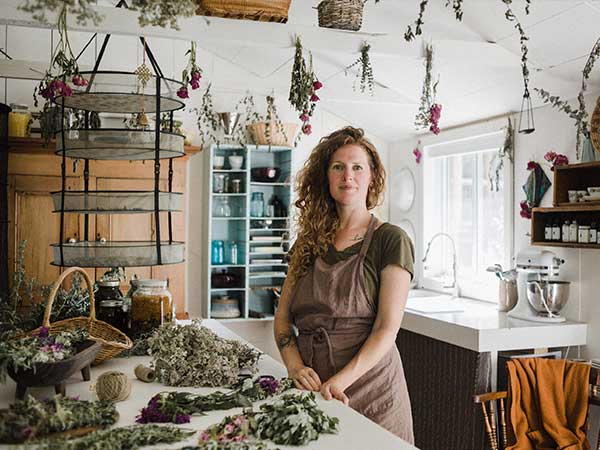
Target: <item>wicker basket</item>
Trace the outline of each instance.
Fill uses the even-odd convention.
[[[199,7],[197,11],[198,15],[222,17],[227,18],[250,20],[270,22],[286,23],[288,19],[288,12],[291,0],[198,0]]]
[[[42,323],[42,327],[48,327],[50,334],[81,328],[86,329],[89,334],[89,339],[93,340],[102,344],[102,348],[96,356],[92,364],[96,365],[111,358],[126,349],[129,349],[134,345],[129,337],[119,330],[107,323],[96,319],[95,314],[95,305],[93,289],[93,284],[88,275],[84,270],[78,267],[71,267],[61,274],[55,283],[49,296]],[[89,294],[90,304],[90,317],[79,317],[66,319],[50,324],[50,317],[53,303],[61,284],[68,275],[75,272],[80,272],[85,280]],[[29,334],[38,333],[39,329],[29,331]]]
[[[281,132],[275,121],[270,121],[269,132],[270,136],[267,135],[267,122],[256,122],[246,126],[255,144],[260,145],[268,145],[292,147],[298,125],[294,123],[281,123],[284,133]]]
[[[319,27],[356,31],[360,30],[362,24],[362,20],[364,0],[323,0],[317,5],[318,13],[318,21]]]

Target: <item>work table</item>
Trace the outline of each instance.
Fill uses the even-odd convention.
[[[335,400],[325,401],[317,393],[317,403],[328,414],[339,418],[339,433],[334,435],[324,434],[304,447],[281,446],[270,443],[269,448],[291,449],[300,450],[304,448],[313,450],[362,449],[377,448],[381,450],[415,450],[417,447],[412,446],[340,402]],[[128,399],[116,404],[120,417],[115,426],[124,426],[134,424],[136,416],[154,394],[164,391],[183,391],[199,393],[210,393],[220,388],[178,388],[165,386],[157,382],[151,383],[144,383],[134,378],[133,370],[139,364],[149,365],[150,357],[131,357],[129,358],[114,358],[96,367],[92,367],[91,374],[92,384],[101,373],[111,370],[117,370],[128,374],[132,379],[132,392]],[[224,416],[240,413],[242,409],[237,408],[224,411],[211,411],[203,416],[192,416],[191,423],[180,425],[184,428],[191,428],[195,430],[202,430],[220,421]],[[93,399],[90,389],[90,382],[83,382],[79,373],[67,382],[66,391],[69,396],[79,395],[82,399]],[[259,373],[272,375],[279,378],[286,376],[285,367],[267,355],[263,355],[259,362]],[[15,384],[9,377],[5,384],[0,385],[0,409],[14,401]],[[230,339],[243,340],[216,320],[205,320],[201,323],[221,336]],[[164,445],[149,448],[177,448],[197,443],[199,432],[186,441],[168,446]],[[53,394],[53,387],[30,389],[37,398]],[[189,323],[189,321],[182,321],[179,323]]]
[[[585,345],[587,337],[587,324],[573,321],[568,321],[560,323],[553,323],[526,321],[509,317],[506,313],[497,311],[495,304],[462,298],[451,301],[459,302],[464,308],[463,312],[427,313],[412,311],[407,309],[404,314],[402,329],[416,333],[473,351],[480,352],[501,351],[553,347],[561,347]],[[423,290],[412,290],[408,297],[420,295],[427,292]]]

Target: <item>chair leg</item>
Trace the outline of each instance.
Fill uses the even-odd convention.
[[[494,431],[491,425],[491,422],[496,420],[493,416],[493,410],[491,410],[492,414],[490,418],[484,401],[481,404],[483,412],[486,431],[488,438],[490,444],[491,450],[498,450],[498,443],[496,439]],[[495,424],[494,427],[495,429]]]

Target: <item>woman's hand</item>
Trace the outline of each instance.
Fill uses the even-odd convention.
[[[325,400],[330,400],[334,398],[342,402],[346,405],[348,405],[349,401],[348,397],[344,392],[347,387],[340,379],[333,376],[328,380],[321,385],[320,391],[322,395]]]
[[[299,365],[288,369],[288,375],[293,381],[295,385],[298,389],[301,389],[318,392],[321,388],[322,384],[318,374],[311,368],[303,365]]]

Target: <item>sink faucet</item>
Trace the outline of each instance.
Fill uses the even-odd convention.
[[[449,285],[444,285],[441,287],[448,289],[452,289],[452,297],[455,298],[459,297],[460,293],[457,281],[457,259],[455,243],[452,237],[448,233],[440,232],[433,235],[429,242],[424,256],[421,262],[425,263],[427,259],[431,246],[434,240],[439,237],[445,237],[449,239],[452,245],[452,254],[453,258],[452,267],[452,283]]]

